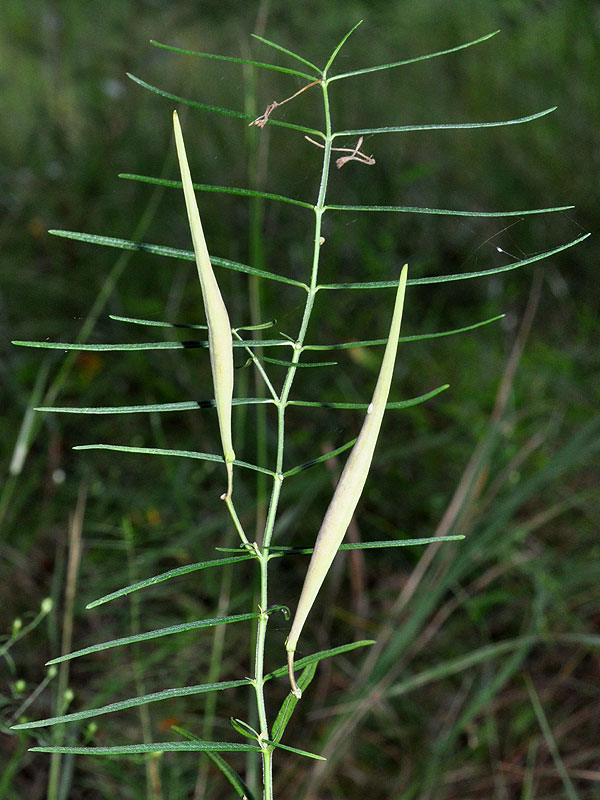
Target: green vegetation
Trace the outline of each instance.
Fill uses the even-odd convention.
[[[277,748],[275,797],[406,798],[596,797],[598,572],[598,417],[596,237],[564,250],[597,226],[591,185],[598,117],[598,39],[592,2],[344,3],[318,4],[206,3],[196,17],[180,3],[126,9],[114,0],[95,8],[39,2],[38,9],[8,0],[0,27],[4,63],[2,271],[5,338],[2,516],[2,704],[0,797],[239,797],[248,791],[229,763],[254,787],[259,781],[256,707],[246,707],[252,665],[250,620],[271,616],[265,654],[267,706],[274,744],[327,757],[314,762]],[[273,554],[309,552],[333,488],[377,378],[387,321],[384,308],[405,260],[411,265],[394,397],[423,399],[424,391],[450,382],[450,391],[388,414],[359,515],[300,641],[296,664],[300,690],[313,681],[300,703],[287,691],[284,643],[290,624],[274,606],[257,614],[251,552],[240,555],[235,531],[222,501],[224,464],[197,461],[218,451],[210,376],[197,275],[189,261],[189,238],[170,127],[172,105],[124,78],[212,106],[239,110],[237,119],[192,109],[182,118],[193,177],[202,182],[203,226],[231,318],[274,383],[284,382],[305,307],[299,304],[314,243],[312,212],[323,154],[294,128],[302,123],[313,140],[322,124],[311,88],[272,113],[275,126],[246,127],[272,100],[302,88],[314,73],[280,54],[283,73],[176,54],[146,41],[265,62],[265,47],[247,36],[252,29],[320,64],[352,22],[366,19],[336,57],[337,76],[453,48],[501,27],[502,33],[463,52],[331,83],[331,113],[336,125],[365,138],[358,163],[331,172],[319,280],[332,290],[317,292],[305,363],[321,369],[298,369],[286,418],[286,479]],[[250,541],[261,539],[278,445],[271,399],[235,340],[236,398],[232,428],[237,460],[234,504]],[[307,562],[301,557],[272,559],[269,603],[296,602]],[[425,130],[374,136],[373,128],[520,119],[557,104],[559,111],[524,125],[483,130]],[[124,450],[196,451],[195,459],[73,452],[114,441]],[[78,750],[144,740],[126,759],[71,755]],[[403,213],[413,208],[522,211],[505,218]],[[8,346],[9,339],[78,343],[77,350],[33,352]],[[489,271],[492,277],[440,286],[423,285],[422,277]],[[60,656],[122,638],[134,643],[72,662]],[[14,722],[70,715],[73,723],[11,732]],[[425,546],[368,553],[367,543],[419,538]],[[425,341],[422,333],[462,330],[477,320],[493,322],[477,331]],[[47,235],[48,227],[87,232],[78,243]],[[96,411],[92,417],[33,412],[55,406]],[[185,632],[144,643],[145,634],[182,623]],[[193,632],[214,617],[240,623]],[[90,709],[114,705],[120,712],[91,718]],[[251,187],[210,196],[208,187]],[[207,759],[202,743],[225,743]],[[442,547],[430,537],[466,537]],[[27,751],[32,745],[55,750],[51,757]],[[541,216],[521,209],[563,209]],[[150,743],[169,741],[159,757]],[[139,584],[145,591],[114,591]]]

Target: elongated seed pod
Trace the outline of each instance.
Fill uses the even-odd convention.
[[[308,615],[347,530],[361,495],[371,464],[389,394],[396,356],[403,309],[408,267],[404,265],[400,276],[389,334],[375,390],[359,435],[344,468],[318,534],[301,593],[296,612],[286,643],[290,683],[293,692],[298,698],[302,695],[296,683],[294,676],[294,655],[299,637]]]
[[[208,337],[211,368],[219,427],[228,480],[227,490],[221,499],[228,500],[232,493],[234,451],[233,447],[231,422],[234,375],[232,336],[231,326],[226,308],[213,271],[204,235],[186,154],[182,132],[177,113],[173,111],[173,118],[176,146],[183,186],[185,201],[208,326]]]

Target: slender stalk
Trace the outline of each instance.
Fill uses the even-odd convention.
[[[322,218],[326,209],[325,202],[327,190],[333,137],[332,132],[326,75],[324,71],[320,84],[322,89],[326,132],[320,185],[314,210],[315,216],[311,278],[299,331],[292,351],[291,364],[287,371],[281,392],[276,401],[278,413],[277,446],[275,476],[264,531],[263,539],[258,558],[260,566],[260,608],[263,613],[268,606],[268,576],[269,550],[272,540],[283,479],[285,428],[285,412],[305,340],[316,297],[321,241]],[[262,613],[258,621],[255,655],[254,683],[260,727],[260,739],[269,739],[269,726],[267,718],[264,694],[264,654],[268,616]],[[273,800],[272,769],[272,747],[263,745],[263,800]]]

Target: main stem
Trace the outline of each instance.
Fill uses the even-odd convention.
[[[298,335],[292,352],[291,365],[288,369],[280,395],[276,404],[278,411],[278,432],[275,476],[264,531],[264,535],[259,557],[260,569],[260,609],[255,652],[254,683],[260,727],[260,737],[264,740],[270,739],[264,694],[264,658],[266,634],[268,619],[266,612],[268,605],[268,567],[270,547],[273,535],[283,478],[285,428],[285,411],[306,336],[316,296],[321,240],[322,217],[324,213],[332,144],[331,122],[326,77],[324,73],[320,83],[323,94],[325,126],[326,133],[321,178],[317,201],[314,207],[315,217],[313,252],[310,283],[305,307]],[[262,752],[263,764],[263,800],[273,800],[272,765],[273,747],[264,744]]]

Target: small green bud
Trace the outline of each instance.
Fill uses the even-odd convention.
[[[41,612],[44,614],[49,614],[53,607],[53,602],[52,598],[47,597],[42,601],[41,606]]]
[[[73,701],[74,697],[74,693],[72,689],[69,688],[65,690],[64,695],[64,700],[66,704],[70,704]]]
[[[25,691],[26,687],[26,682],[22,679],[18,679],[15,683],[14,685],[14,689],[17,694],[21,694]]]
[[[58,671],[57,666],[53,664],[48,667],[47,672],[47,677],[50,679],[54,679],[52,678],[56,677]]]
[[[22,619],[18,617],[13,620],[12,629],[12,633],[13,637],[15,635],[21,630],[22,626]]]

